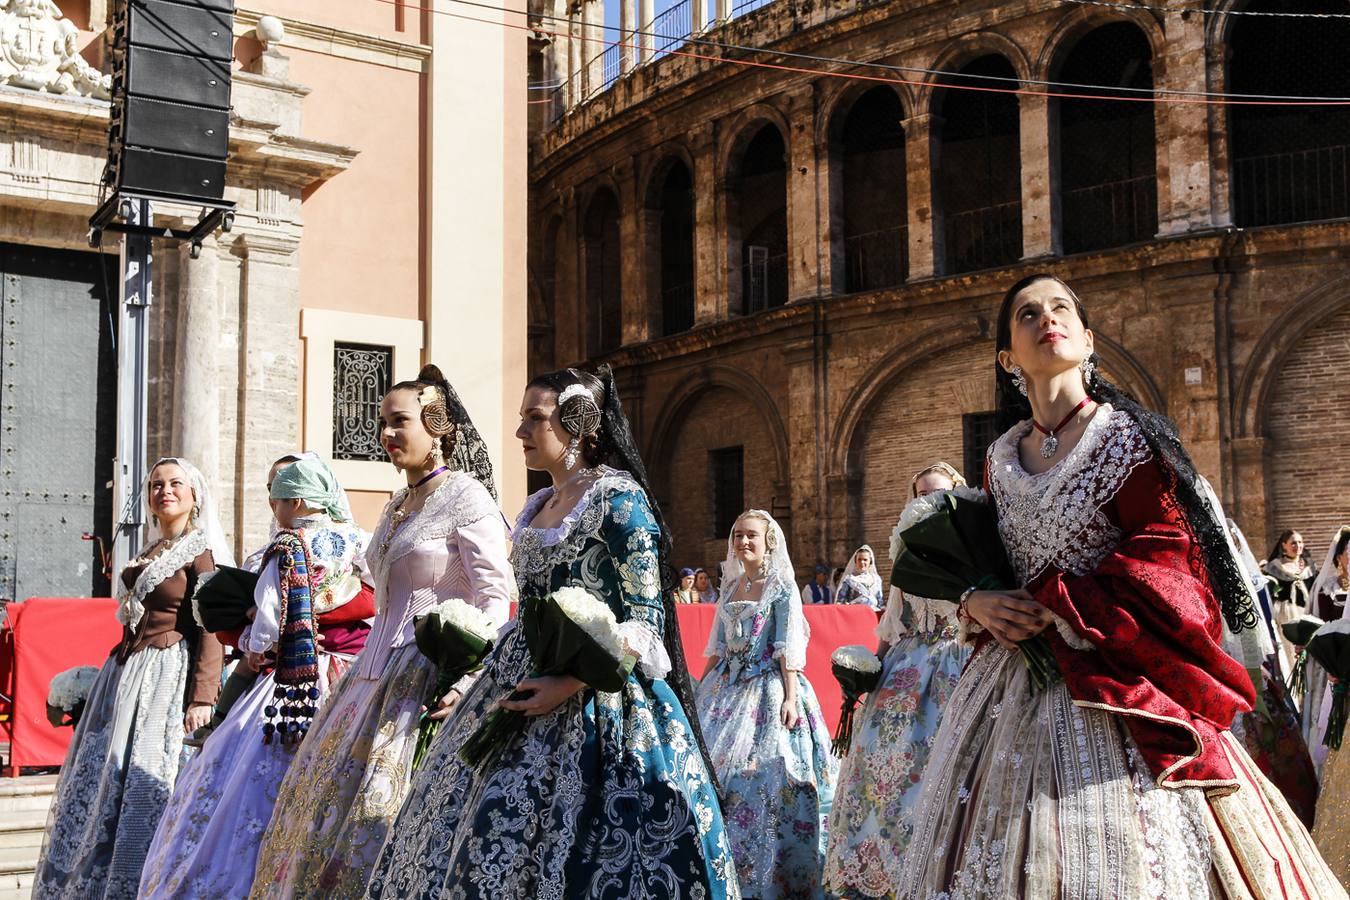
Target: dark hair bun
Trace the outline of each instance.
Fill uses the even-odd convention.
[[[438,385],[446,380],[439,367],[432,363],[428,363],[421,368],[417,376],[417,380],[424,383],[434,384]]]

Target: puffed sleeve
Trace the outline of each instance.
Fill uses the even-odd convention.
[[[619,491],[610,498],[601,533],[614,563],[617,586],[625,613],[618,627],[629,649],[638,658],[641,669],[649,678],[664,678],[672,666],[664,645],[665,609],[662,598],[659,551],[660,531],[644,492],[639,489]]]
[[[805,619],[800,596],[793,586],[789,588],[777,588],[778,593],[773,602],[774,631],[773,638],[773,659],[784,659],[791,670],[801,670],[805,668],[807,643],[809,638],[809,627]]]
[[[473,590],[472,604],[486,613],[500,629],[508,618],[514,577],[506,546],[506,529],[500,513],[493,514],[456,529],[456,539],[463,564]]]
[[[252,622],[241,637],[241,643],[245,650],[256,653],[265,653],[278,641],[280,632],[281,594],[278,555],[274,554],[267,561],[260,572],[254,591],[255,616]]]
[[[715,615],[708,642],[702,655],[708,658],[715,657],[722,658],[726,656],[725,627],[720,614]]]
[[[187,705],[198,704],[214,704],[219,694],[224,653],[222,646],[214,634],[206,631],[198,626],[195,652],[188,686]],[[211,552],[207,549],[192,562],[189,571],[187,603],[189,601],[200,577],[216,568]]]

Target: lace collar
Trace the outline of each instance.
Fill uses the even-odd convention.
[[[119,596],[118,621],[135,631],[145,612],[144,598],[161,583],[209,548],[206,532],[200,529],[196,529],[183,537],[147,563],[137,577],[132,587],[123,589]]]
[[[536,528],[529,524],[553,493],[552,486],[538,491],[527,500],[511,533],[513,562],[519,572],[542,572],[561,562],[569,561],[579,555],[583,542],[598,534],[608,509],[609,500],[617,494],[628,492],[642,493],[642,487],[628,472],[603,466],[601,473],[557,526],[549,528]]]
[[[1282,557],[1268,561],[1265,567],[1267,574],[1286,582],[1301,581],[1311,576],[1312,572],[1311,567],[1304,563],[1302,559],[1287,560]]]
[[[460,528],[492,515],[500,515],[500,511],[483,485],[472,476],[462,471],[455,471],[427,497],[421,510],[410,515],[389,542],[388,547],[383,549],[385,539],[391,527],[391,516],[403,501],[408,489],[400,489],[387,503],[375,533],[370,542],[366,557],[373,573],[384,573],[393,564],[424,542],[447,538]]]
[[[988,458],[989,481],[999,515],[999,528],[1015,569],[1024,582],[1032,580],[1051,563],[1080,574],[1090,571],[1120,539],[1119,531],[1099,512],[1115,495],[1135,468],[1153,457],[1141,430],[1134,419],[1104,403],[1086,428],[1077,445],[1055,466],[1043,473],[1029,474],[1020,463],[1018,444],[1032,428],[1030,419],[1009,430],[990,447]]]

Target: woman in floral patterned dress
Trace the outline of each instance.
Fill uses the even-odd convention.
[[[917,800],[931,740],[939,724],[941,712],[969,657],[969,650],[959,642],[954,603],[907,596],[892,586],[888,604],[876,631],[879,642],[877,654],[882,663],[879,685],[867,697],[855,721],[852,748],[842,764],[828,829],[829,839],[825,870],[825,892],[834,898],[893,898],[911,827],[910,817]],[[912,481],[913,498],[965,485],[965,480],[948,463],[938,463],[923,470]],[[892,538],[891,557],[897,556],[898,526]]]
[[[803,673],[809,632],[782,530],[769,513],[751,509],[736,519],[729,540],[717,614],[705,654],[710,660],[699,688],[698,709],[716,770],[724,789],[724,810],[743,894],[762,900],[820,897],[826,840],[824,827],[833,797],[838,765],[815,693]]]
[[[607,365],[597,375],[569,369],[537,377],[526,389],[518,432],[528,469],[549,472],[554,484],[529,498],[513,532],[513,561],[522,601],[579,585],[610,606],[636,666],[619,692],[601,692],[570,676],[532,676],[532,658],[520,627],[502,636],[481,676],[440,731],[422,764],[368,888],[370,898],[454,897],[463,900],[514,900],[518,898],[632,898],[636,900],[721,900],[740,897],[714,785],[697,726],[688,716],[691,694],[671,593],[673,581],[668,541]],[[525,714],[523,732],[476,768],[459,759],[460,748],[495,704]],[[510,701],[514,690],[529,696]]]

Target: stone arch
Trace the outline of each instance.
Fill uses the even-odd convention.
[[[925,76],[923,85],[915,90],[913,110],[933,114],[932,104],[934,92],[941,84],[943,76],[956,73],[962,66],[982,56],[992,54],[1004,57],[1013,68],[1016,75],[1024,84],[1032,78],[1032,64],[1027,54],[1020,45],[1004,35],[988,31],[980,31],[963,35],[947,43],[927,68],[932,71]]]
[[[653,161],[645,167],[644,180],[640,186],[638,215],[639,263],[642,272],[640,301],[644,308],[649,334],[653,337],[669,336],[692,328],[696,319],[695,212],[693,189],[695,173],[692,157],[682,144],[672,142],[659,148]]]
[[[1233,401],[1235,438],[1265,437],[1263,423],[1269,421],[1271,398],[1281,363],[1304,336],[1350,304],[1350,274],[1336,278],[1306,292],[1289,305],[1288,312],[1278,318],[1256,343],[1251,356],[1238,378]]]
[[[718,155],[718,167],[715,178],[720,190],[735,173],[739,162],[750,142],[758,133],[762,124],[771,123],[777,128],[789,155],[791,148],[791,131],[786,116],[776,107],[767,103],[757,103],[739,112],[724,128],[721,150]]]
[[[691,371],[664,403],[648,439],[646,457],[655,476],[653,490],[662,505],[675,543],[676,565],[713,566],[724,557],[726,533],[719,533],[715,520],[714,453],[729,446],[742,448],[742,506],[762,506],[779,518],[791,542],[792,534],[790,519],[791,503],[786,427],[774,401],[752,376],[731,366],[715,365]]]
[[[727,308],[734,314],[750,314],[787,304],[788,295],[788,235],[787,201],[791,132],[782,113],[768,104],[757,104],[742,112],[728,132],[719,154],[720,164],[716,176],[719,213],[724,224]],[[781,159],[767,146],[770,141],[781,145]]]
[[[856,81],[849,79],[826,79],[827,83],[824,88],[814,125],[814,138],[816,146],[825,145],[836,139],[849,110],[863,95],[878,87],[888,87],[896,93],[906,119],[913,115],[913,96],[907,84],[872,81]]]
[[[1081,37],[1101,26],[1124,21],[1137,26],[1149,43],[1155,72],[1165,52],[1166,39],[1160,20],[1144,8],[1122,5],[1115,9],[1086,6],[1079,7],[1060,20],[1047,37],[1033,66],[1033,78],[1040,81],[1051,81],[1057,67]]]
[[[669,170],[676,162],[683,163],[691,174],[696,170],[692,155],[685,144],[679,141],[670,141],[659,146],[649,155],[647,163],[644,167],[637,195],[641,200],[643,207],[651,209],[659,199],[659,192],[661,184]]]
[[[1156,412],[1167,413],[1165,399],[1154,378],[1135,356],[1114,340],[1094,331],[1096,353],[1100,359],[1105,373],[1116,386],[1130,394],[1143,406]]]

